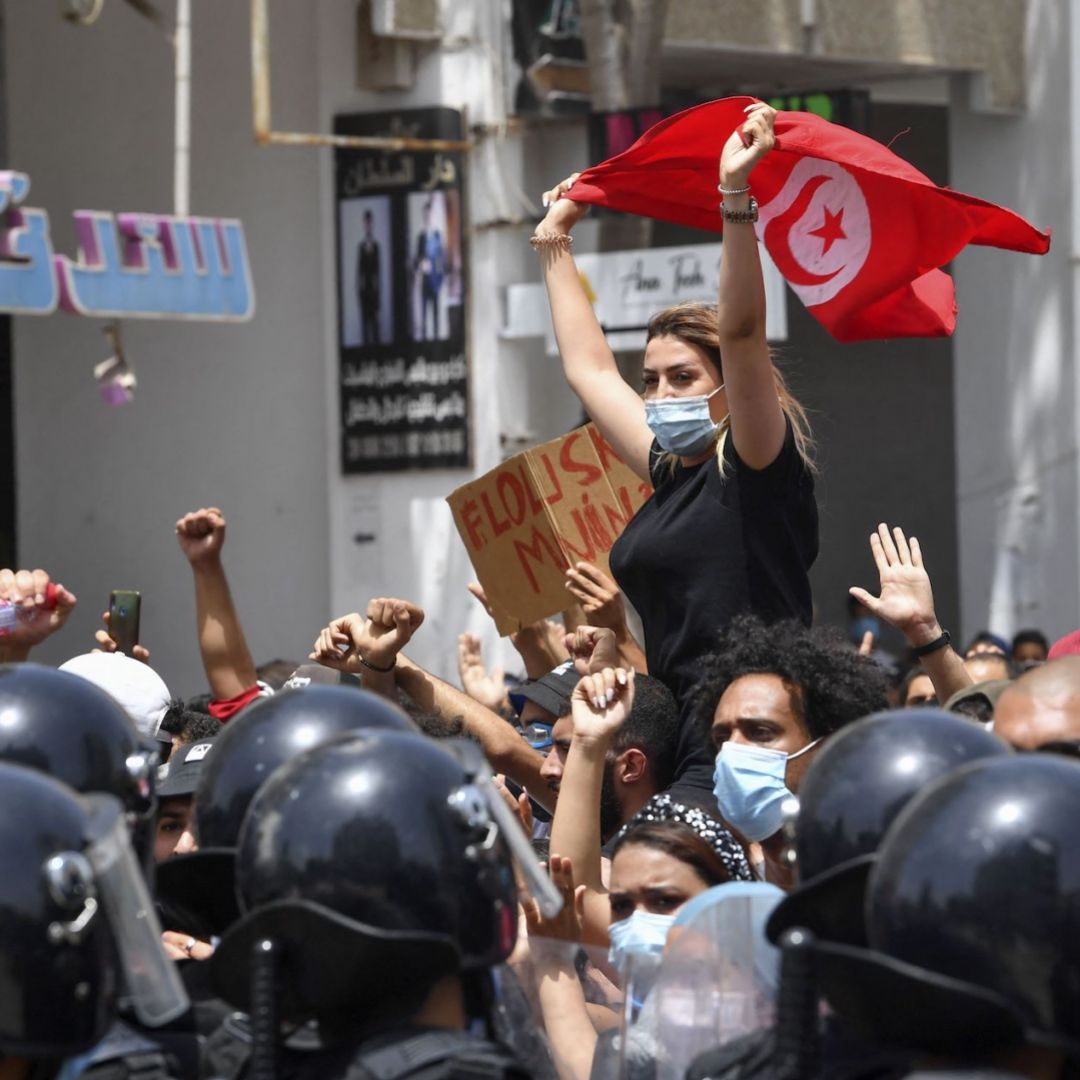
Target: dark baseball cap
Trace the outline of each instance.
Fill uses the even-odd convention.
[[[551,671],[536,679],[526,681],[511,691],[511,699],[517,698],[528,699],[556,717],[566,716],[571,710],[571,696],[580,679],[575,670],[573,661],[566,661]]]
[[[164,798],[191,795],[195,792],[204,762],[214,746],[215,739],[203,739],[175,750],[168,762],[159,768],[157,790],[157,797]]]

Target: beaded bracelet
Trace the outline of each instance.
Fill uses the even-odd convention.
[[[386,674],[395,670],[396,662],[387,667],[380,667],[372,663],[365,658],[361,654],[357,653],[357,658],[362,666],[374,672],[382,674]]]
[[[567,252],[572,248],[573,238],[569,233],[549,232],[533,234],[530,240],[530,244],[535,250],[544,247],[558,247]]]
[[[736,189],[725,189],[722,184],[718,184],[717,189],[723,196],[734,196],[749,193],[750,189],[749,185]]]

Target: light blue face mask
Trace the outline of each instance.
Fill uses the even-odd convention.
[[[629,918],[610,924],[609,933],[611,944],[609,959],[617,968],[623,966],[627,957],[632,954],[660,954],[664,949],[668,933],[675,920],[675,916],[656,914],[636,910]]]
[[[760,842],[779,831],[783,822],[782,808],[785,801],[795,797],[786,785],[787,763],[806,753],[818,744],[819,738],[791,755],[782,751],[726,741],[717,756],[714,772],[714,792],[722,819],[750,842]]]
[[[646,422],[663,451],[686,457],[692,457],[704,452],[715,438],[720,425],[713,420],[709,411],[709,400],[723,388],[723,384],[707,395],[650,399],[644,401]]]

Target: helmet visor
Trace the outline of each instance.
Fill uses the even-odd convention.
[[[189,1008],[189,1001],[174,964],[164,952],[161,929],[145,882],[131,848],[124,818],[117,804],[111,800],[92,799],[94,814],[91,825],[91,838],[86,854],[94,871],[97,893],[103,905],[115,943],[127,994],[139,1021],[149,1026],[157,1027],[176,1019]]]
[[[474,778],[474,783],[482,794],[490,814],[509,849],[512,857],[526,885],[546,918],[554,918],[563,908],[563,898],[541,866],[521,825],[500,794],[488,774],[481,772]]]

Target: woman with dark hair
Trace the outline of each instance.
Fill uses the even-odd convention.
[[[662,955],[670,930],[681,907],[714,886],[733,880],[733,874],[712,843],[682,821],[666,820],[627,826],[614,846],[609,895],[611,910],[609,961],[617,973],[625,975],[633,958]],[[572,861],[553,854],[549,863],[552,880],[564,895],[564,912],[555,920],[544,920],[536,907],[526,908],[531,954],[538,981],[538,997],[560,1080],[586,1080],[593,1072],[599,1034],[590,1017],[575,965],[576,947],[582,937],[585,886],[575,886]],[[604,1042],[606,1056],[610,1056],[610,1035]]]
[[[754,227],[758,212],[749,187],[752,170],[773,145],[774,110],[760,102],[748,108],[746,121],[726,140],[719,162],[719,213],[725,222],[717,307],[682,306],[658,313],[649,323],[641,397],[623,380],[582,285],[571,254],[571,230],[586,208],[567,197],[575,176],[545,194],[550,209],[532,239],[541,256],[556,335],[566,378],[600,431],[632,469],[656,488],[612,548],[610,563],[615,579],[642,619],[649,673],[669,685],[679,701],[683,717],[676,774],[680,798],[708,805],[711,763],[685,721],[698,675],[696,662],[712,648],[715,636],[737,613],[751,611],[770,621],[792,616],[809,625],[812,609],[808,572],[819,546],[807,417],[772,361],[766,337],[764,284]]]
[[[635,674],[621,669],[605,669],[582,678],[572,696],[574,730],[552,828],[553,843],[566,843],[578,853],[574,860],[554,853],[548,861],[552,879],[564,896],[564,911],[553,920],[543,919],[534,905],[526,910],[531,956],[538,980],[538,994],[561,1080],[585,1080],[589,1075],[597,1043],[597,1029],[590,1018],[575,963],[580,944],[610,944],[606,968],[625,973],[632,958],[658,957],[677,914],[686,903],[716,885],[753,879],[751,869],[738,842],[720,823],[696,809],[682,806],[663,793],[649,800],[617,836],[612,851],[610,879],[605,886],[600,869],[599,805],[603,767],[613,735],[626,721],[633,706]]]
[[[731,872],[712,845],[688,825],[675,821],[656,821],[628,827],[614,845],[608,895],[611,911],[611,960],[617,967],[628,953],[636,951],[660,952],[677,913],[687,902],[709,888],[732,880]]]

